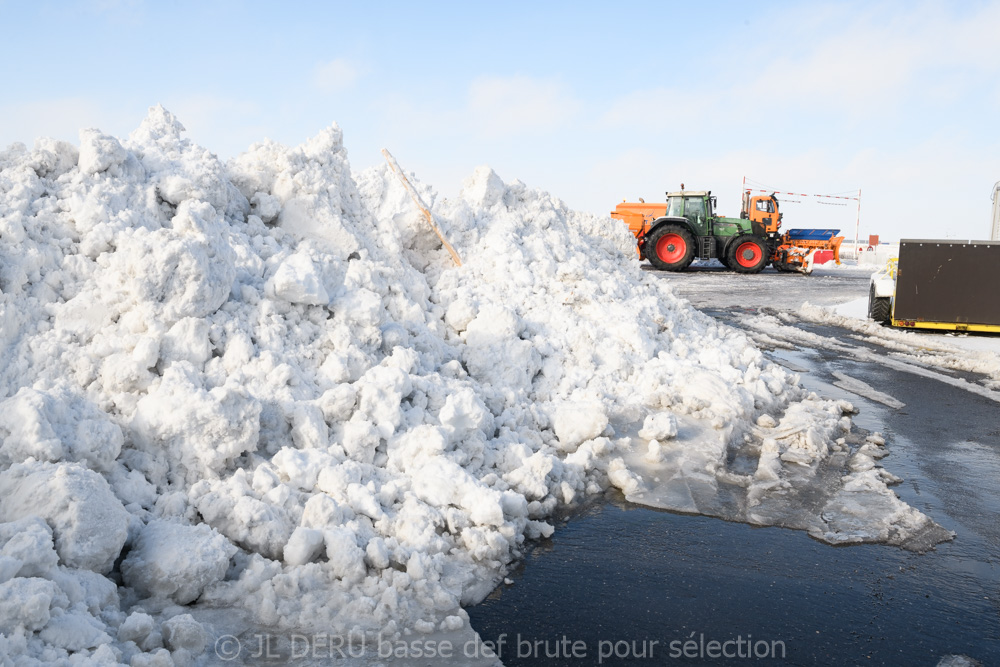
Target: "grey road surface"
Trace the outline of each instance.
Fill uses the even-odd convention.
[[[901,498],[956,534],[956,538],[922,555],[883,545],[831,547],[794,530],[763,528],[640,507],[613,496],[584,509],[533,550],[508,586],[501,586],[487,601],[469,610],[473,627],[487,640],[498,641],[506,665],[746,664],[861,665],[1000,664],[1000,404],[986,379],[974,372],[901,360],[892,344],[848,328],[804,319],[797,314],[803,302],[827,306],[867,295],[868,276],[856,270],[819,272],[811,277],[770,272],[744,277],[719,268],[708,267],[676,274],[648,271],[648,279],[668,281],[676,292],[704,311],[750,333],[774,360],[800,373],[804,384],[826,397],[849,399],[858,409],[856,427],[885,434],[890,454],[881,463],[904,480],[895,490]]]

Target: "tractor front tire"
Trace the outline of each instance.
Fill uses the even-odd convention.
[[[868,311],[869,318],[880,324],[884,324],[890,321],[891,314],[891,297],[877,297],[874,284],[870,288]]]
[[[694,258],[695,247],[693,237],[689,231],[680,225],[668,225],[660,227],[653,231],[647,239],[645,246],[644,253],[654,268],[669,271],[683,271],[690,265]]]
[[[770,261],[765,243],[761,238],[751,234],[745,234],[736,238],[730,245],[728,253],[728,262],[731,269],[737,272],[751,274],[759,273]]]

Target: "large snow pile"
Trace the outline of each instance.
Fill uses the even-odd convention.
[[[468,619],[461,606],[483,598],[530,539],[551,534],[553,513],[612,485],[647,503],[762,523],[784,523],[789,505],[823,468],[840,472],[805,527],[828,541],[886,541],[902,544],[937,527],[885,488],[892,477],[874,465],[877,443],[850,440],[849,406],[807,396],[795,377],[767,361],[745,336],[702,315],[639,270],[628,230],[606,218],[575,213],[549,195],[479,168],[456,200],[442,200],[418,183],[466,264],[456,269],[387,168],[352,176],[336,125],[296,149],[265,141],[227,164],[182,137],[182,125],[158,106],[126,141],[85,129],[79,147],[43,138],[32,151],[15,144],[0,158],[0,653],[52,662],[74,655],[105,662],[191,661],[203,652],[210,633],[186,612],[207,607],[241,608],[263,627],[398,634],[456,629]]]

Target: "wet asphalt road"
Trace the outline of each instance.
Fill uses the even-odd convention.
[[[770,350],[774,360],[801,369],[804,384],[824,396],[850,400],[860,411],[853,420],[858,428],[885,434],[890,455],[880,463],[905,481],[894,489],[901,498],[956,534],[956,539],[922,555],[883,545],[831,547],[794,530],[764,528],[648,509],[611,496],[586,508],[533,550],[512,579],[481,604],[469,610],[473,626],[486,640],[499,642],[505,665],[589,665],[734,664],[855,665],[935,665],[946,655],[966,655],[988,666],[1000,662],[1000,403],[931,378],[844,357],[830,349]],[[709,314],[738,326],[738,315],[764,308],[793,312],[805,301],[825,306],[867,295],[868,277],[859,272],[824,272],[810,277],[766,272],[757,276],[739,276],[717,268],[677,274],[649,272],[649,279],[670,280],[676,292]],[[906,404],[895,410],[833,386],[835,371],[858,379]],[[848,340],[852,331],[798,321],[793,326],[827,337]],[[876,343],[852,340],[851,345],[866,345],[885,355]]]

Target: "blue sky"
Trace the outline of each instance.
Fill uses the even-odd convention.
[[[518,179],[550,191],[576,209],[605,213],[624,198],[654,200],[679,186],[714,190],[723,213],[737,215],[743,176],[778,190],[816,194],[862,191],[861,236],[877,232],[884,238],[985,238],[989,232],[992,186],[1000,177],[1000,7],[998,2],[564,2],[347,2],[16,2],[0,0],[0,147],[46,135],[76,141],[78,128],[93,126],[122,137],[138,125],[150,105],[161,103],[180,117],[192,139],[226,159],[265,137],[294,146],[336,121],[340,126],[355,170],[381,162],[380,149],[388,146],[403,166],[446,196],[454,195],[475,166],[488,163],[506,180]],[[838,227],[853,238],[857,210],[788,197],[785,227]]]

